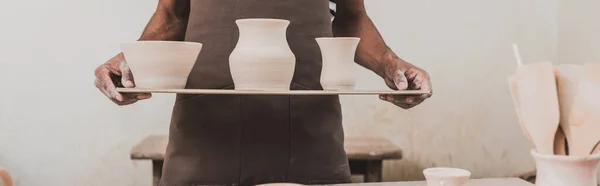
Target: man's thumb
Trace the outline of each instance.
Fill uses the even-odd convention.
[[[400,70],[397,70],[394,74],[394,75],[393,79],[394,83],[398,89],[399,90],[404,90],[408,89],[408,81],[406,76],[405,75],[404,71]]]
[[[125,88],[134,88],[133,76],[129,68],[126,63],[121,63],[120,68],[122,76],[121,81],[121,82]]]

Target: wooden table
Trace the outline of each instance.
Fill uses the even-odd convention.
[[[345,142],[345,150],[347,154],[352,174],[359,174],[364,175],[365,182],[382,182],[382,164],[383,160],[398,160],[402,158],[402,152],[400,148],[385,138],[371,137],[346,137]],[[162,174],[162,167],[168,141],[168,136],[149,136],[136,145],[132,150],[130,156],[134,160],[151,160],[153,167],[153,185],[157,186]]]
[[[469,180],[465,186],[534,186],[534,184],[528,182],[518,178],[496,178],[492,179],[473,179]],[[378,183],[365,183],[349,184],[345,184],[333,185],[336,186],[427,186],[425,181],[418,181],[416,182],[400,182]]]

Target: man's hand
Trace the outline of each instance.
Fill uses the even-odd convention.
[[[413,65],[398,58],[395,58],[383,64],[387,64],[384,68],[383,77],[387,86],[395,90],[424,90],[430,93],[419,96],[388,95],[379,95],[380,99],[390,102],[404,109],[409,109],[421,103],[426,99],[432,96],[432,87],[428,73],[421,69]]]
[[[144,93],[122,94],[116,91],[116,87],[122,87],[131,88],[135,87],[132,75],[122,53],[111,59],[107,62],[99,66],[95,71],[96,80],[95,81],[95,86],[105,95],[116,104],[121,106],[126,105],[132,104],[138,101],[150,98],[152,94]]]

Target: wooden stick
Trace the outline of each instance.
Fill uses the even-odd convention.
[[[517,67],[522,66],[523,62],[522,64],[522,58],[519,51],[518,45],[514,43],[513,46],[514,57],[515,57],[517,63]]]
[[[399,95],[418,95],[429,94],[429,91],[415,90],[404,90],[400,91],[392,90],[386,90],[368,91],[364,90],[342,91],[335,91],[313,90],[300,90],[278,91],[270,91],[236,90],[214,89],[152,89],[130,88],[117,88],[117,92],[128,93],[167,93],[190,94],[200,94],[243,95],[376,95],[380,94]]]

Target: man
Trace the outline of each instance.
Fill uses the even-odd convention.
[[[265,96],[217,95],[178,95],[174,107],[161,185],[168,186],[223,185],[249,185],[278,182],[291,182],[305,184],[325,184],[350,182],[350,173],[347,158],[343,148],[344,137],[340,104],[337,96]],[[349,36],[362,38],[356,53],[357,63],[381,76],[387,85],[393,89],[432,90],[428,74],[422,70],[396,56],[385,43],[366,13],[363,0],[346,0],[337,2],[335,19],[332,24],[328,1],[324,0],[159,0],[158,7],[139,40],[165,40],[199,42],[205,44],[188,79],[187,88],[218,89],[233,89],[233,83],[228,65],[228,58],[236,44],[239,33],[234,20],[242,18],[271,18],[291,20],[287,36],[291,48],[298,59],[291,89],[322,89],[320,84],[321,58],[319,47],[314,39],[318,37]],[[126,105],[150,98],[151,94],[120,94],[114,90],[116,86],[134,87],[134,80],[121,53],[96,69],[96,86],[116,104]],[[380,98],[406,109],[416,106],[432,94],[411,97],[381,95]]]

